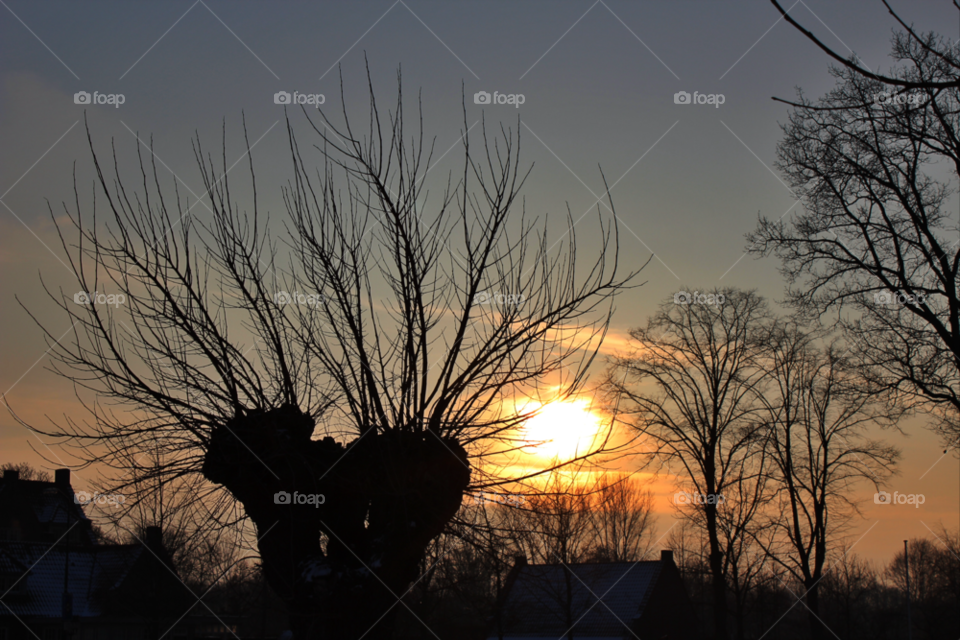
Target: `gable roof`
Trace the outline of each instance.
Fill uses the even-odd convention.
[[[163,544],[160,527],[146,527],[143,539],[134,544],[99,545],[90,524],[70,485],[68,469],[57,470],[55,482],[20,480],[16,472],[7,471],[0,480],[0,594],[4,599],[0,619],[13,615],[19,618],[60,618],[63,614],[63,593],[70,593],[72,615],[77,618],[159,615],[181,616],[192,601],[189,589],[180,579]]]
[[[663,561],[532,565],[518,566],[500,607],[500,621],[505,637],[562,637],[570,630],[576,638],[611,638],[632,637],[630,630],[640,617],[661,572]]]
[[[59,545],[54,548],[38,543],[6,543],[0,549],[0,566],[14,568],[19,581],[4,602],[17,616],[61,617],[65,575],[69,573],[68,585],[72,598],[73,616],[86,617],[101,615],[104,597],[121,585],[126,575],[144,552],[143,545],[108,545],[69,550],[69,572],[65,571],[68,551]],[[20,567],[27,567],[25,573]]]
[[[71,538],[77,543],[93,544],[95,540],[92,531],[91,522],[75,499],[75,495],[69,481],[54,482],[23,480],[8,472],[0,480],[0,539],[9,539],[27,542],[54,542],[71,526],[77,524]]]

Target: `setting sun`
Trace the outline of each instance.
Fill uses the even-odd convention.
[[[523,438],[532,445],[530,451],[542,457],[567,459],[590,450],[601,429],[601,418],[589,410],[588,400],[550,402],[544,405],[532,404],[539,412],[524,425]]]

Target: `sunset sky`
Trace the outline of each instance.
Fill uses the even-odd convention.
[[[604,192],[601,168],[607,179],[621,226],[621,256],[625,270],[649,263],[640,276],[643,285],[620,296],[603,355],[628,348],[628,333],[678,290],[703,291],[723,285],[758,290],[774,305],[784,292],[777,261],[744,257],[744,238],[761,214],[775,219],[800,206],[774,167],[775,147],[789,108],[770,97],[793,98],[797,86],[813,98],[833,87],[826,56],[783,21],[766,1],[438,2],[411,0],[342,3],[183,1],[161,3],[2,1],[0,8],[0,206],[0,391],[23,421],[45,427],[48,417],[81,416],[70,385],[48,372],[44,338],[17,300],[59,335],[71,329],[41,288],[74,290],[46,203],[62,216],[62,202],[73,203],[73,173],[76,166],[82,207],[91,204],[92,174],[83,121],[85,109],[96,149],[107,156],[113,139],[123,168],[133,170],[138,146],[153,141],[162,177],[187,195],[203,193],[190,142],[195,134],[217,155],[222,124],[227,123],[227,166],[242,157],[242,117],[246,119],[263,207],[282,219],[280,191],[290,169],[282,106],[274,103],[275,92],[324,95],[324,109],[340,112],[340,66],[348,109],[366,118],[365,55],[379,96],[392,106],[399,66],[406,96],[421,92],[426,133],[437,138],[432,178],[439,189],[456,165],[464,119],[472,134],[504,124],[520,131],[521,162],[535,165],[524,191],[527,211],[561,221],[570,207],[584,255],[598,250],[596,202]],[[952,529],[960,525],[960,461],[924,428],[922,416],[883,436],[904,450],[900,473],[888,490],[926,495],[923,506],[874,505],[871,485],[860,487],[863,519],[855,522],[852,537],[860,553],[874,559],[889,558],[907,538],[928,536],[941,522]],[[892,20],[878,1],[787,0],[794,16],[841,52],[855,51],[873,70],[887,69]],[[49,468],[40,456],[73,462],[56,444],[27,432],[6,409],[0,412],[0,462],[23,461]],[[948,2],[915,4],[902,1],[891,3],[920,28],[958,37],[957,10]],[[578,423],[588,434],[602,418],[584,398],[552,415],[570,426],[555,450],[564,454],[576,445]],[[662,475],[655,485],[661,533],[672,524],[671,479]],[[123,104],[74,104],[77,92],[123,96]],[[521,104],[474,104],[477,92],[524,96]],[[724,97],[709,104],[675,104],[677,92]],[[543,421],[529,425],[531,439],[542,438]],[[88,472],[79,471],[74,487],[85,489]],[[238,164],[238,180],[246,178],[246,163]]]

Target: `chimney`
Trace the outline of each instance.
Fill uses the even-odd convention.
[[[3,478],[5,481],[12,482],[19,480],[19,470],[15,469],[6,469],[4,472]]]
[[[61,469],[55,469],[55,485],[59,488],[66,489],[70,489],[70,470],[65,468]]]
[[[145,530],[145,536],[144,541],[145,545],[153,551],[158,554],[163,550],[162,533],[161,527],[157,526],[148,526]]]
[[[500,624],[499,619],[500,613],[508,595],[512,589],[512,587],[522,569],[528,565],[527,558],[522,554],[514,556],[514,563],[506,577],[501,591],[498,596],[496,607],[496,615],[498,618],[498,625]]]
[[[661,552],[661,562],[674,564],[673,551],[670,549],[662,549]]]

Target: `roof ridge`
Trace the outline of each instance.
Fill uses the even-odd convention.
[[[529,563],[525,566],[545,567],[566,566],[568,567],[594,565],[622,565],[645,564],[651,564],[660,565],[661,560],[639,560],[635,561],[606,561],[584,562],[574,562],[540,563]]]
[[[132,551],[137,551],[136,556],[128,563],[124,563],[122,572],[117,580],[108,590],[113,590],[120,586],[129,574],[133,567],[142,555],[144,545],[132,544],[134,545],[124,545],[131,548]]]
[[[613,562],[556,563],[524,566],[500,605],[504,635],[521,635],[534,629],[559,634],[569,625],[562,619],[569,614],[574,614],[574,628],[579,636],[599,636],[619,638],[624,624],[628,627],[650,602],[651,593],[663,572],[663,565],[661,560],[632,560]],[[563,575],[577,576],[566,584]]]
[[[656,587],[657,583],[662,572],[663,565],[663,561],[657,561],[657,566],[651,579],[649,587],[643,594],[639,604],[638,609],[635,614],[635,618],[642,615],[649,601],[650,596]]]

